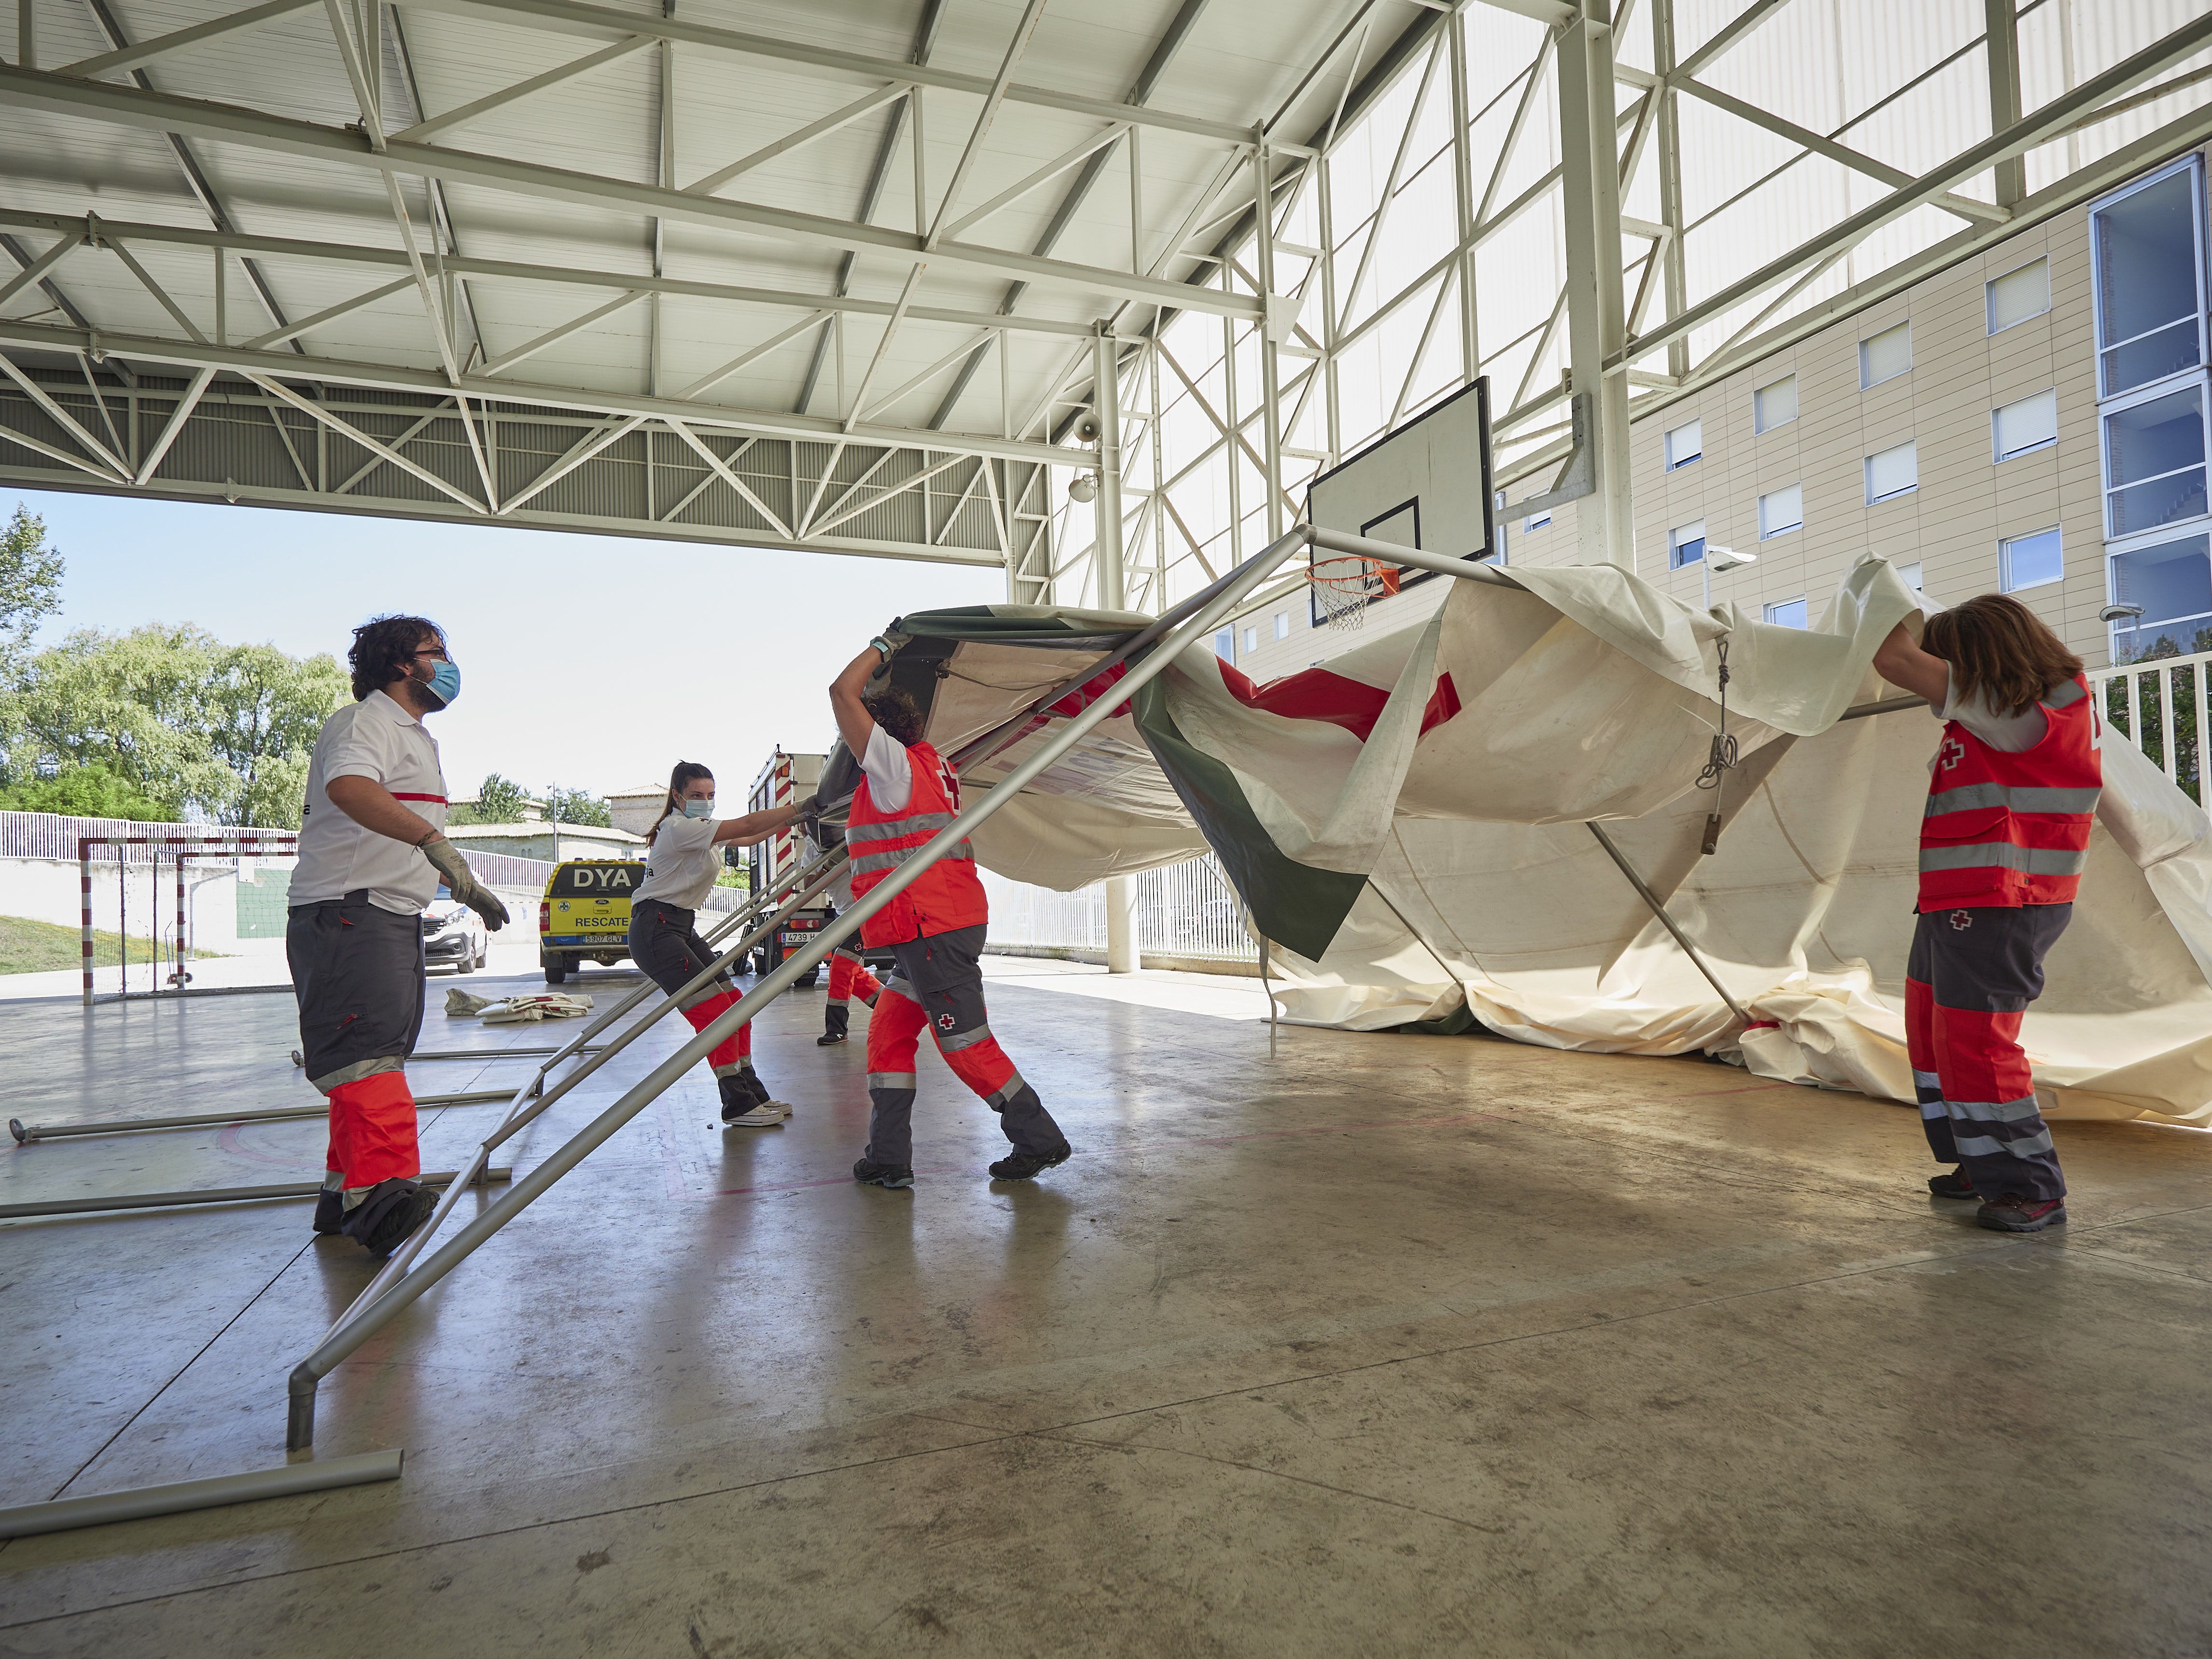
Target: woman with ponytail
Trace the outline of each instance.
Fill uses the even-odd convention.
[[[714,818],[714,779],[704,765],[679,762],[672,774],[661,815],[648,835],[647,874],[633,899],[629,948],[632,960],[668,994],[679,993],[717,957],[696,930],[696,912],[715,885],[724,846],[756,844],[799,817],[803,803],[728,819]],[[709,1060],[720,1096],[722,1121],[726,1126],[769,1127],[790,1116],[788,1104],[772,1099],[751,1066],[749,1023],[711,1051]],[[740,997],[726,974],[689,994],[681,1010],[695,1030],[702,1030]]]

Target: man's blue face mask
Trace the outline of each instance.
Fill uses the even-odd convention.
[[[458,696],[460,685],[460,675],[458,667],[450,661],[439,660],[434,663],[433,674],[428,682],[420,683],[434,701],[435,707],[441,709],[449,706]]]

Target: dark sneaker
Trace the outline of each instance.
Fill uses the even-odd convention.
[[[2063,1200],[2033,1200],[2018,1194],[2008,1194],[1991,1202],[1982,1203],[1976,1216],[1978,1224],[1987,1228],[2016,1233],[2035,1232],[2068,1221]]]
[[[817,1046],[832,1046],[844,1043],[849,1039],[847,1030],[832,1029],[826,1031],[816,1039]]]
[[[1936,1198],[1964,1200],[1974,1199],[1977,1195],[1971,1183],[1964,1176],[1961,1167],[1928,1178],[1927,1184],[1930,1194]]]
[[[318,1234],[337,1234],[342,1232],[344,1216],[342,1191],[326,1188],[319,1194],[313,1222],[313,1231]]]
[[[862,1184],[872,1184],[891,1189],[910,1188],[914,1184],[913,1171],[909,1166],[899,1166],[877,1163],[864,1158],[853,1165],[854,1179]]]
[[[378,1184],[345,1218],[342,1231],[379,1258],[388,1255],[428,1219],[437,1202],[436,1194],[410,1178],[393,1178]]]
[[[1043,1170],[1063,1164],[1072,1154],[1072,1146],[1064,1142],[1054,1152],[1041,1155],[1018,1151],[989,1165],[989,1173],[994,1180],[1011,1181],[1031,1179]]]

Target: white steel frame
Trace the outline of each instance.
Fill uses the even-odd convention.
[[[1486,372],[1497,381],[1498,482],[1577,504],[1582,558],[1630,562],[1629,422],[2212,136],[2208,104],[2031,192],[2026,155],[2161,97],[2201,96],[2205,71],[2168,72],[2212,43],[2212,15],[2196,17],[2025,112],[2018,18],[2051,0],[1984,0],[1985,31],[1826,133],[1714,85],[1713,68],[1783,9],[1779,0],[1748,0],[1710,38],[1678,52],[1671,1],[1547,0],[1355,0],[1281,105],[1249,126],[1155,107],[1150,89],[1196,14],[1185,4],[1123,102],[1020,79],[1040,3],[1024,6],[990,76],[888,58],[571,0],[417,0],[323,8],[359,107],[350,127],[168,94],[145,71],[184,48],[252,55],[259,27],[308,7],[273,0],[133,45],[96,0],[110,52],[58,69],[40,67],[33,35],[0,70],[0,99],[83,121],[161,133],[183,159],[212,228],[35,215],[0,199],[0,245],[19,265],[0,302],[37,285],[70,321],[0,319],[0,479],[208,496],[225,490],[162,471],[185,425],[246,398],[263,408],[308,489],[248,488],[257,500],[1003,565],[1012,598],[1166,608],[1295,519],[1310,477],[1377,433],[1346,431],[1348,374],[1378,376],[1387,431]],[[1840,168],[1881,188],[1874,200],[1749,271],[1696,293],[1683,248],[1709,220],[1685,210],[1685,97],[1789,152],[1736,201],[1802,165]],[[958,163],[911,228],[796,211],[736,197],[757,167],[886,109],[918,125],[927,99],[967,123]],[[659,176],[650,185],[468,148],[471,123],[644,52],[659,60]],[[382,179],[402,234],[400,248],[243,234],[192,168],[190,146],[208,141]],[[578,56],[454,109],[386,119],[382,53],[415,11],[460,11],[578,40]],[[832,112],[684,181],[675,164],[677,52],[855,88]],[[464,255],[442,194],[447,183],[634,216],[652,235],[651,274],[505,263]],[[906,267],[897,299],[685,281],[664,273],[659,238],[672,222],[720,228]],[[681,458],[744,509],[719,525],[549,513],[531,505],[544,487],[618,443]],[[1853,129],[1974,51],[1985,62],[1990,135],[1919,173],[1872,155]],[[1486,244],[1547,226],[1570,277],[1548,317],[1493,339],[1477,264]],[[530,378],[532,360],[641,304],[652,316],[652,360],[636,392],[580,391]],[[659,308],[679,294],[760,316],[756,346],[681,389],[664,385]],[[327,356],[317,331],[413,288],[441,365],[433,371]],[[1037,108],[1097,124],[994,195],[969,185],[984,136]],[[809,333],[836,370],[833,414],[747,404],[747,362]],[[1058,231],[1114,165],[1129,170],[1131,249],[1126,270],[1053,257]],[[174,330],[112,333],[65,299],[73,260],[116,258],[158,300]],[[1449,226],[1438,256],[1406,263],[1380,252],[1397,203],[1443,152],[1415,153],[1436,118],[1449,128],[1449,212],[1407,209],[1401,226]],[[484,345],[477,310],[517,284],[586,289],[568,320],[496,354]],[[212,338],[131,251],[155,245],[210,249],[218,278]],[[1955,220],[1958,231],[1838,290],[1831,272],[1885,228],[1924,207]],[[936,486],[988,512],[940,535],[931,496],[922,534],[878,534],[866,514],[884,495]],[[1529,21],[1528,60],[1474,109],[1469,35],[1502,14]],[[576,442],[535,478],[506,480],[496,452],[504,421],[567,420]],[[295,261],[364,266],[358,295],[295,320],[275,297]],[[1218,162],[1188,200],[1146,203],[1140,155],[1159,143],[1198,146]],[[890,339],[911,319],[971,331],[890,391],[880,386]],[[1006,370],[1008,341],[1056,337],[1066,356],[1042,396],[1016,404]],[[986,240],[1011,204],[1065,186],[1060,216],[1034,250]],[[345,407],[346,391],[413,393],[434,417],[404,435],[374,431]],[[1356,143],[1394,158],[1361,225],[1334,176]],[[998,312],[930,304],[933,270],[1006,278]],[[108,409],[149,368],[181,383],[156,392],[174,415],[149,435]],[[995,430],[950,427],[963,397],[997,352]],[[384,463],[368,491],[326,489],[320,449]],[[220,274],[237,262],[268,320],[234,331]],[[1091,324],[1024,309],[1030,289],[1086,297]],[[1079,511],[1053,486],[1054,467],[1099,475],[1098,506]],[[1656,170],[1659,216],[1624,215],[1622,201]],[[782,510],[738,458],[788,477]],[[466,465],[428,461],[423,447],[459,438]],[[418,179],[430,222],[410,227],[407,182]],[[1096,435],[1114,409],[1118,466]],[[1632,29],[1654,67],[1623,61]]]

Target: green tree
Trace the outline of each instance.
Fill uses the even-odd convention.
[[[60,610],[59,590],[64,567],[61,552],[46,545],[44,520],[19,502],[4,531],[0,531],[0,684],[12,684],[28,653],[31,638],[40,619]]]
[[[520,821],[529,797],[521,785],[495,772],[487,775],[480,787],[477,804],[472,813],[472,821],[479,823],[507,823]]]
[[[4,781],[14,785],[59,776],[76,768],[96,768],[176,814],[195,811],[220,823],[271,827],[297,827],[308,757],[320,725],[345,694],[346,679],[329,655],[295,660],[270,647],[228,647],[197,625],[149,624],[121,635],[82,630],[31,659],[9,696],[3,727]]]
[[[74,766],[50,778],[38,778],[12,788],[0,789],[0,810],[45,812],[69,816],[149,822],[175,822],[176,811],[142,793],[100,765]]]
[[[548,817],[564,823],[589,827],[611,828],[611,809],[605,800],[580,789],[564,789],[555,784],[548,791]]]

